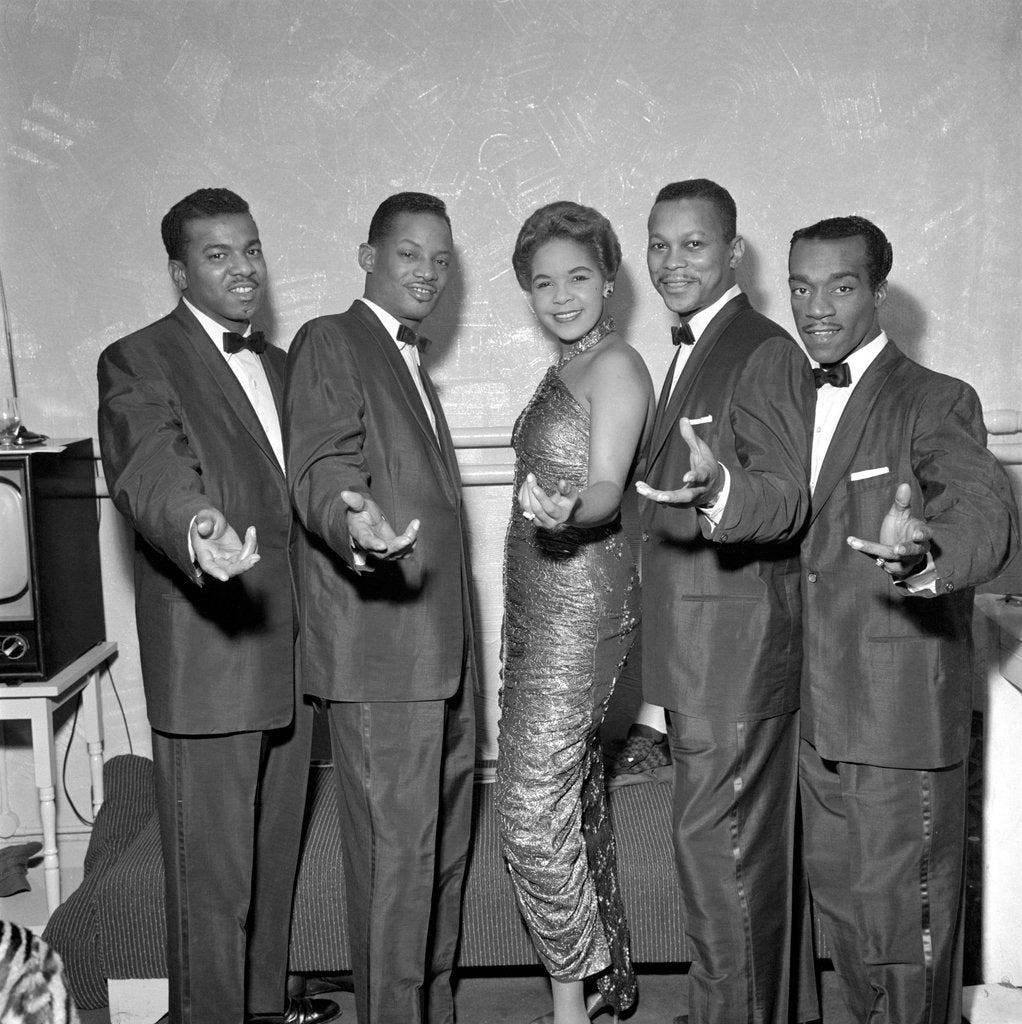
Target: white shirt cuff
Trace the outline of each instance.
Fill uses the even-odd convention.
[[[724,474],[724,483],[720,492],[712,504],[707,506],[699,506],[696,510],[707,519],[713,529],[718,525],[723,515],[730,491],[730,474],[725,465],[720,464]]]
[[[894,585],[904,588],[910,594],[928,593],[937,594],[937,572],[932,553],[928,551],[925,565],[921,570],[905,578],[894,581]]]
[[[365,567],[367,564],[367,556],[361,550],[357,549],[354,541],[349,541],[350,548],[352,555],[352,559],[353,567],[357,569]]]

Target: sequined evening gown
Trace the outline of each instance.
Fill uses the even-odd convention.
[[[557,366],[549,369],[515,424],[512,441],[516,454],[515,488],[505,546],[502,692],[496,794],[503,844],[518,904],[541,959],[552,978],[565,982],[595,975],[601,992],[613,1009],[626,1010],[634,1000],[636,987],[628,945],[628,933],[617,880],[615,844],[607,809],[599,728],[616,678],[631,645],[640,614],[638,580],[634,560],[619,520],[594,528],[539,529],[521,513],[515,496],[529,470],[548,493],[563,476],[579,489],[586,487],[589,444],[589,415],[563,383]],[[578,343],[578,352],[590,348],[614,329],[608,318]]]

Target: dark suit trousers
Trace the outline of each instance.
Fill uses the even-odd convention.
[[[472,798],[475,751],[475,716],[472,690],[463,683],[456,695],[448,700],[412,702],[329,702],[328,708],[342,829],[355,1000],[359,1024],[454,1024],[454,1007],[451,980],[459,936],[463,881],[471,832]]]
[[[907,770],[825,761],[808,741],[801,741],[800,777],[805,833],[804,850],[812,895],[820,914],[847,1011],[853,1019],[879,1024],[959,1024],[961,1019],[963,910],[966,813],[966,764],[935,770]]]
[[[282,1012],[285,1000],[291,906],[300,846],[311,743],[312,707],[300,702],[294,723],[285,729],[206,736],[179,736],[152,731],[157,802],[166,875],[170,1024],[242,1024],[246,1012]]]
[[[792,930],[794,908],[793,853],[796,807],[798,712],[756,721],[737,722],[705,720],[668,712],[668,731],[674,764],[674,842],[692,964],[689,973],[689,1024],[788,1024]]]

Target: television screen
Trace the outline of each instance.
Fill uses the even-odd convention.
[[[29,549],[24,504],[24,496],[18,480],[6,471],[0,470],[0,613],[4,603],[11,602],[25,594],[29,585]]]

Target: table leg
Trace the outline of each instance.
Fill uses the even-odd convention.
[[[44,873],[48,910],[51,915],[60,903],[60,881],[59,856],[56,833],[56,816],[55,795],[56,761],[52,714],[52,704],[48,701],[40,701],[32,711],[31,717],[36,786],[38,790],[43,839],[43,852]]]
[[[103,756],[104,738],[101,695],[100,690],[101,666],[89,674],[88,681],[82,692],[82,709],[84,730],[87,742],[92,788],[92,809],[94,819],[104,801],[103,768]]]
[[[5,752],[7,743],[4,720],[0,720],[0,838],[5,840],[15,836],[20,825],[20,820],[16,813],[11,809],[9,796],[9,781],[6,770],[6,756]]]

